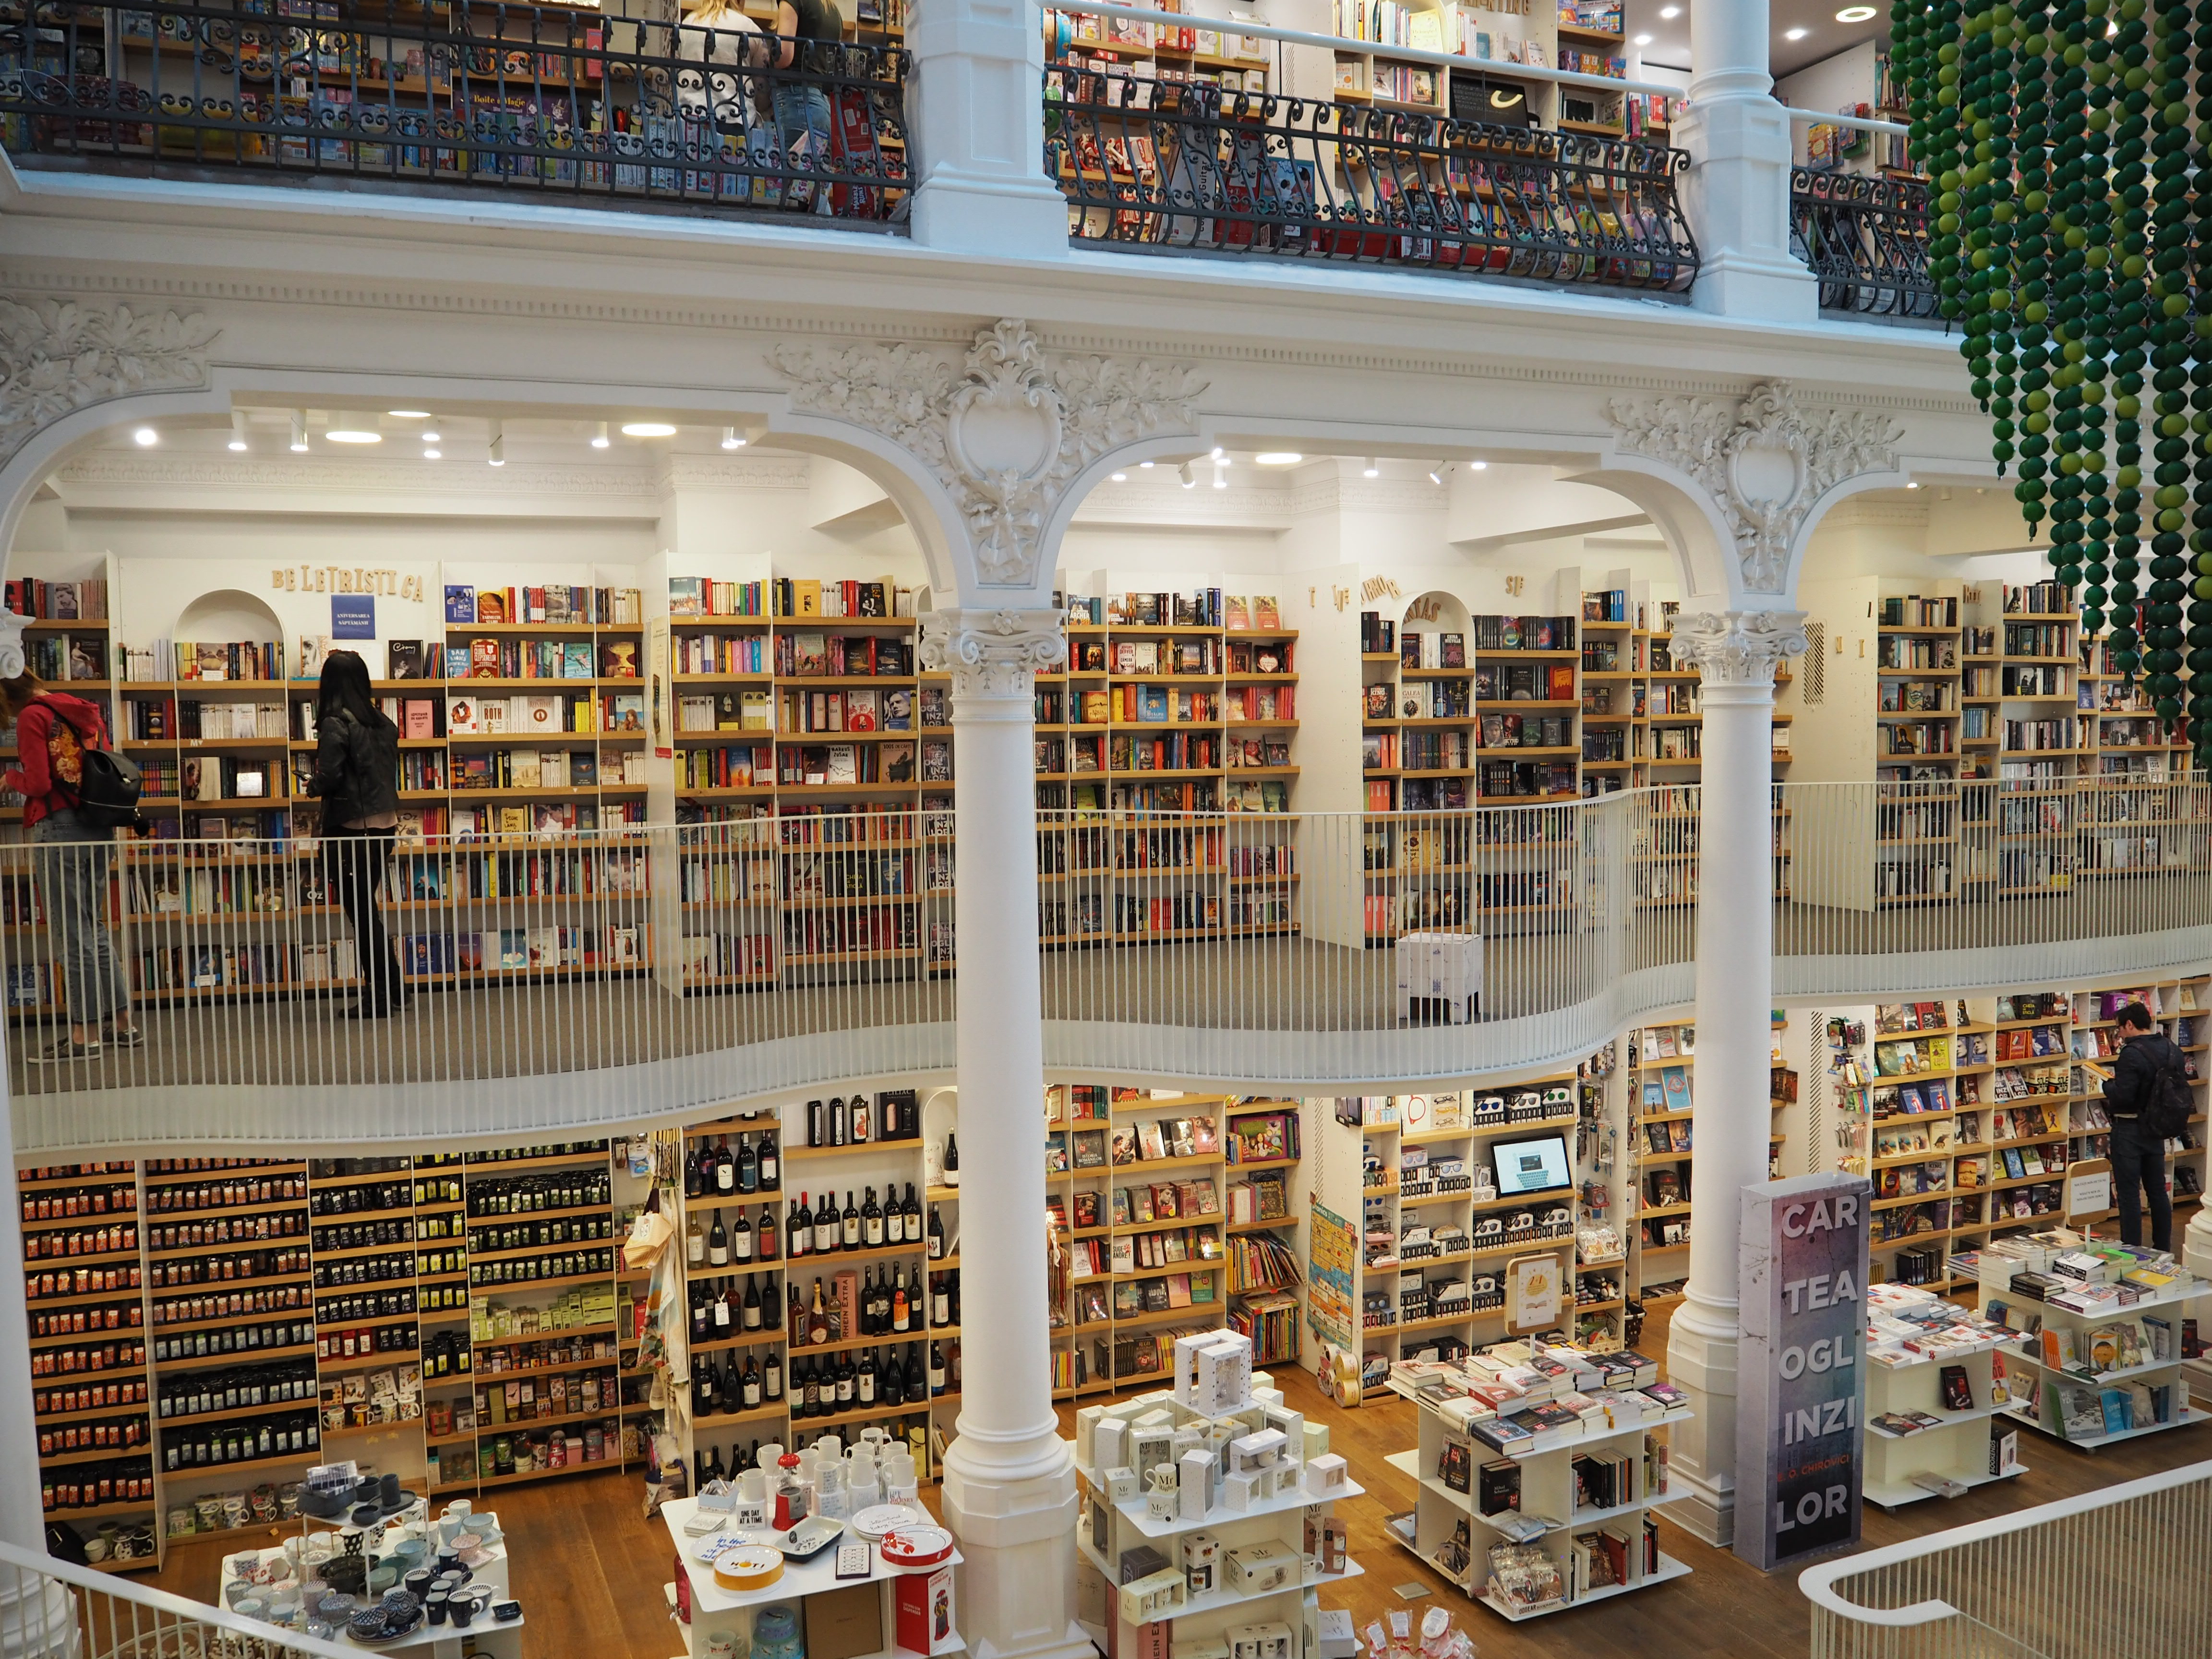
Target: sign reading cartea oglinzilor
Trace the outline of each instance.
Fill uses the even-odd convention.
[[[1865,1293],[1869,1266],[1869,1184],[1864,1176],[1835,1172],[1743,1188],[1740,1251],[1741,1339],[1738,1369],[1735,1553],[1765,1571],[1858,1542],[1863,1475]]]

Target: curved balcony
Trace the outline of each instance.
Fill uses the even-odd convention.
[[[822,844],[809,821],[763,821],[399,848],[381,908],[412,992],[407,1012],[388,1021],[339,1018],[355,976],[351,938],[312,850],[276,843],[130,842],[112,854],[112,931],[148,1040],[84,1061],[34,1063],[72,995],[69,931],[45,919],[38,848],[8,848],[0,872],[18,1152],[194,1143],[345,1145],[524,1135],[688,1115],[728,1102],[951,1076],[957,986],[956,850],[941,815],[881,814],[829,822],[853,838]],[[1446,813],[1040,818],[1038,884],[1046,1061],[1056,1073],[1313,1093],[1367,1092],[1571,1063],[1626,1025],[1692,1000],[1700,822],[1694,788]],[[1773,789],[1776,999],[1860,1000],[2185,971],[2212,955],[2212,787],[2199,782],[2081,779],[2055,786],[1780,784]],[[1400,1000],[1397,941],[1412,933],[1480,964],[1473,1020]]]

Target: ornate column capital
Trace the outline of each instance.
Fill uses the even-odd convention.
[[[925,671],[951,673],[955,709],[982,699],[1018,702],[1026,714],[1035,673],[1054,667],[1066,657],[1063,619],[1057,611],[957,608],[934,611],[925,616],[919,655]]]
[[[979,331],[971,345],[953,361],[942,348],[888,343],[842,349],[784,345],[771,353],[771,362],[793,385],[792,408],[865,428],[904,449],[944,488],[958,512],[970,566],[961,576],[982,586],[1031,587],[1043,559],[1045,526],[1079,473],[1109,451],[1157,434],[1195,433],[1191,402],[1206,386],[1188,365],[1052,352],[1020,319],[1006,319]]]
[[[1735,540],[1744,591],[1755,593],[1784,592],[1791,550],[1814,504],[1839,482],[1863,473],[1895,470],[1901,430],[1887,414],[1872,410],[1811,407],[1796,398],[1787,382],[1776,380],[1755,385],[1742,399],[1675,396],[1615,400],[1607,406],[1621,451],[1661,463],[1690,477],[1711,496]]]
[[[1762,688],[1771,696],[1777,666],[1783,659],[1804,653],[1810,647],[1803,626],[1805,612],[1789,611],[1730,611],[1678,613],[1673,623],[1672,655],[1677,665],[1698,668],[1703,689]]]
[[[208,347],[218,331],[202,314],[49,300],[18,301],[0,295],[0,460],[15,453],[40,430],[82,408],[146,390],[200,387],[208,379]]]

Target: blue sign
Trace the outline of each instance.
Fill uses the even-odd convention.
[[[331,637],[342,640],[374,640],[376,636],[374,595],[333,595],[331,599]]]

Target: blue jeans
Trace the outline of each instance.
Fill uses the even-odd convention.
[[[66,1014],[74,1025],[94,1027],[112,1017],[127,1026],[131,1001],[126,982],[106,922],[108,880],[112,844],[112,830],[83,823],[73,809],[48,814],[33,828],[33,841],[44,846],[35,860],[49,935],[62,970]]]
[[[811,158],[805,167],[811,171],[827,170],[830,167],[831,112],[827,91],[821,85],[805,82],[780,82],[773,88],[772,102],[787,166],[794,146],[806,135],[812,135]],[[793,180],[792,199],[797,205],[806,205],[812,191],[828,190],[828,185],[804,178]]]

